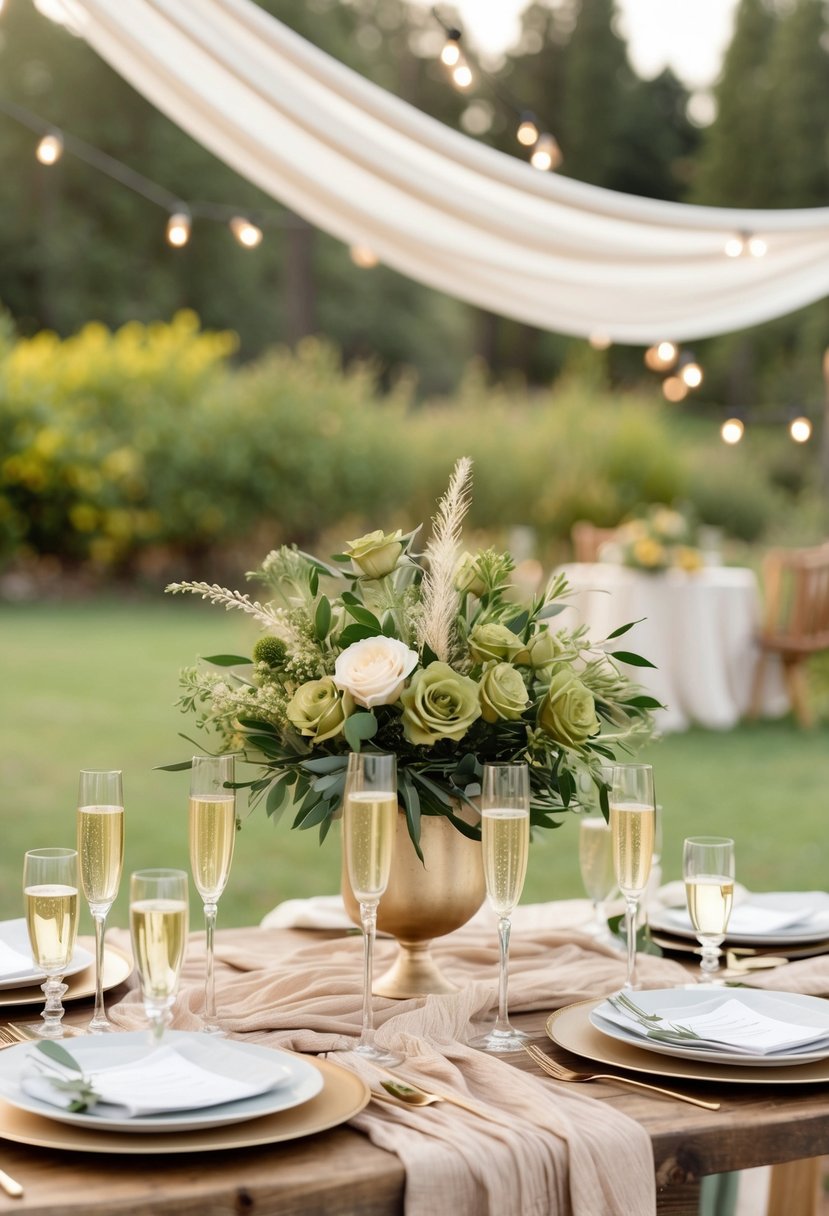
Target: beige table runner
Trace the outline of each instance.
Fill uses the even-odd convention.
[[[351,1122],[379,1146],[398,1154],[406,1170],[406,1216],[433,1216],[436,1211],[471,1216],[650,1216],[655,1210],[654,1168],[649,1135],[640,1125],[588,1093],[522,1072],[498,1059],[468,1047],[464,1041],[471,1021],[492,1020],[496,991],[498,946],[489,928],[468,927],[435,944],[434,952],[445,973],[462,985],[459,993],[413,1001],[374,1000],[379,1039],[407,1056],[399,1074],[445,1092],[455,1089],[491,1111],[496,1123],[447,1105],[418,1109],[373,1103]],[[217,936],[217,991],[220,1019],[227,1032],[250,1034],[254,1041],[315,1053],[338,1052],[377,1089],[379,1075],[350,1052],[360,1026],[362,942],[358,934],[325,941],[308,932],[306,943],[285,954],[285,933],[263,929],[229,930]],[[617,953],[596,946],[588,937],[538,928],[512,939],[509,993],[512,1010],[553,1009],[570,1002],[604,994],[622,985],[625,966]],[[200,934],[191,944],[173,1025],[180,1029],[198,1028],[203,998],[204,953]],[[649,956],[640,960],[643,981],[652,987],[680,982],[686,977],[679,965]],[[114,1022],[129,1029],[145,1024],[139,994],[134,990],[110,1011]],[[377,968],[389,964],[397,947],[393,941],[377,941]]]

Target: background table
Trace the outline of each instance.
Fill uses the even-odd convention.
[[[574,563],[561,568],[574,591],[564,615],[554,619],[553,626],[585,623],[591,640],[600,641],[620,625],[633,621],[642,622],[612,646],[641,653],[657,667],[625,669],[667,707],[656,714],[658,726],[663,732],[685,730],[692,722],[717,731],[733,727],[748,710],[757,656],[756,636],[760,611],[760,599],[756,576],[748,568],[706,567],[694,573],[673,570],[652,574],[609,563]],[[789,709],[780,667],[769,664],[762,711],[769,716],[779,716]]]

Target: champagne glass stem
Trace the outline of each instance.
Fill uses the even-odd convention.
[[[701,962],[701,971],[708,975],[719,970],[721,951],[719,946],[704,940],[698,939],[701,940],[702,951]]]
[[[376,929],[377,903],[361,903],[360,908],[364,940],[363,999],[361,1036],[357,1049],[367,1051],[374,1049],[374,1031],[372,998],[373,958]]]
[[[217,903],[205,903],[204,908],[206,939],[206,962],[205,1001],[203,1023],[203,1030],[210,1033],[214,1033],[220,1030],[217,1017],[215,992],[214,957],[214,938],[217,915]]]
[[[506,1032],[511,1030],[508,1015],[508,966],[511,923],[509,917],[501,917],[498,924],[499,944],[499,978],[498,1013],[494,1028],[495,1032]]]
[[[636,987],[636,926],[638,907],[638,899],[627,897],[626,902],[626,929],[627,951],[627,976],[624,987],[630,989]]]
[[[56,1039],[64,1036],[62,1021],[64,1010],[61,999],[68,989],[61,976],[50,976],[41,987],[46,999],[45,1006],[41,1014],[43,1025],[39,1028],[38,1033],[41,1037]]]
[[[95,939],[95,1001],[93,1017],[89,1025],[89,1032],[97,1033],[110,1030],[111,1025],[106,1016],[103,993],[103,968],[105,927],[107,911],[93,912]]]

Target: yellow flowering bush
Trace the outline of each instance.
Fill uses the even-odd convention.
[[[613,540],[607,544],[603,556],[613,560],[619,560],[625,565],[648,572],[656,572],[672,568],[693,572],[701,568],[703,564],[702,552],[695,545],[696,532],[686,513],[661,505],[653,505],[644,516],[629,520],[619,527]]]

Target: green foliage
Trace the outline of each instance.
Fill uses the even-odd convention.
[[[723,527],[731,535],[745,541],[755,541],[763,536],[780,504],[779,497],[771,493],[768,479],[752,460],[750,452],[718,451],[705,450],[696,457],[689,485],[688,496],[702,522]]]

